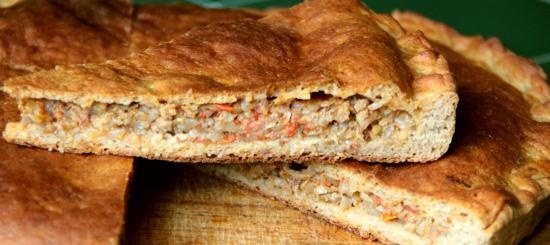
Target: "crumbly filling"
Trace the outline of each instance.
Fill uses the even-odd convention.
[[[245,173],[246,176],[255,180],[263,179],[263,182],[270,182],[274,188],[291,190],[294,195],[301,195],[309,200],[313,200],[327,203],[338,206],[342,210],[346,211],[350,209],[361,209],[361,211],[373,216],[377,216],[387,222],[394,222],[404,226],[408,230],[422,236],[434,239],[448,230],[452,221],[448,218],[435,219],[413,204],[408,204],[403,200],[389,200],[368,190],[353,189],[350,185],[349,179],[333,176],[320,168],[294,163],[285,165],[270,165],[271,167],[252,165],[248,165],[230,166],[233,168],[240,168],[239,172]]]
[[[155,107],[134,103],[130,105],[95,103],[90,108],[84,108],[76,104],[45,100],[26,99],[21,101],[20,106],[22,122],[42,124],[53,132],[57,130],[70,131],[76,128],[89,127],[105,131],[122,129],[142,135],[152,133],[175,137],[180,141],[227,143],[238,141],[281,139],[300,137],[325,137],[329,135],[336,140],[353,140],[359,138],[369,139],[374,138],[406,137],[414,125],[413,119],[410,114],[404,111],[392,109],[387,105],[387,101],[371,100],[357,96],[346,99],[342,99],[324,95],[316,95],[310,100],[296,100],[283,104],[277,104],[268,99],[250,102],[244,100],[229,104],[189,104],[183,105],[165,104]]]

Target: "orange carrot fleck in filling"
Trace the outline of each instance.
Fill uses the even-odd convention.
[[[299,124],[297,123],[290,123],[288,124],[287,124],[284,130],[284,132],[285,136],[290,137],[294,136],[296,133],[299,127]]]
[[[194,137],[190,140],[193,142],[204,142],[205,140],[198,136]]]
[[[215,107],[220,111],[225,111],[230,113],[234,112],[234,108],[229,104],[214,104]]]
[[[227,134],[229,135],[224,135],[223,139],[219,142],[224,143],[231,143],[236,141],[237,139],[237,134]]]
[[[307,122],[304,126],[304,131],[308,131],[316,129],[315,128],[312,124],[308,123]]]
[[[413,214],[416,214],[417,212],[418,211],[413,208],[407,205],[405,205],[404,207],[404,211],[405,210]]]
[[[375,201],[376,205],[381,205],[382,204],[382,200],[379,196],[375,196]]]
[[[204,119],[208,117],[207,116],[205,112],[200,112],[197,117],[200,119]]]

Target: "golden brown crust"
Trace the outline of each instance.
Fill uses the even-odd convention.
[[[122,157],[61,154],[9,144],[2,139],[0,143],[0,244],[118,244],[124,221],[126,191],[132,168],[132,159]],[[127,52],[122,43],[107,32],[82,21],[60,7],[45,1],[25,1],[11,8],[0,11],[0,80],[24,74],[32,70],[52,67],[57,64],[66,64],[99,61],[119,56]],[[8,121],[18,120],[19,114],[15,100],[0,92],[0,127],[2,131]]]
[[[451,214],[452,223],[462,227],[471,226],[458,231],[467,233],[468,237],[475,236],[474,240],[479,243],[488,244],[515,244],[532,231],[543,215],[550,210],[550,127],[550,123],[537,122],[530,117],[532,102],[528,101],[523,94],[501,78],[489,67],[467,58],[454,46],[448,47],[434,42],[433,46],[446,57],[457,82],[458,93],[461,99],[457,110],[457,130],[452,144],[447,154],[437,161],[421,164],[407,164],[398,166],[377,164],[371,165],[361,162],[351,161],[336,163],[332,166],[312,161],[310,165],[317,165],[319,171],[334,169],[345,176],[354,176],[354,183],[364,183],[375,182],[378,188],[383,188],[388,197],[410,200],[424,211],[435,213],[442,210]],[[283,195],[268,184],[274,179],[266,175],[264,180],[253,173],[236,167],[223,172],[229,168],[210,166],[216,174],[248,186],[270,195],[278,195],[295,207],[307,212],[318,208],[314,206],[306,206],[306,201]],[[442,25],[417,15],[409,15],[403,19],[397,17],[403,25],[414,30],[430,30]],[[349,227],[349,216],[330,217],[323,213],[324,218],[343,227]],[[481,230],[476,234],[471,234],[472,229],[479,226]],[[459,36],[468,42],[467,37]],[[264,168],[270,171],[270,165]],[[451,31],[455,36],[460,34]]]
[[[13,77],[26,74],[29,73],[23,70],[14,69],[10,67],[6,64],[2,64],[0,61],[0,81],[2,81],[10,77]]]
[[[419,28],[432,40],[446,46],[459,53],[468,59],[478,63],[498,76],[504,81],[513,86],[522,93],[524,98],[531,104],[531,110],[532,116],[535,120],[543,122],[550,122],[550,90],[546,82],[547,77],[542,68],[530,60],[520,56],[505,48],[497,38],[491,38],[486,40],[479,36],[463,36],[445,24],[432,21],[412,12],[401,12],[397,11],[393,13],[394,18],[398,19],[405,28],[411,30],[415,30]]]
[[[118,244],[124,221],[125,200],[126,190],[132,170],[132,159],[120,157],[62,154],[13,145],[0,140],[0,231],[0,244]],[[38,0],[25,2],[0,14],[0,80],[25,74],[32,70],[51,68],[59,64],[66,64],[101,61],[126,55],[129,51],[129,40],[111,34],[128,30],[126,15],[117,13],[117,9],[111,9],[108,16],[89,16],[98,12],[85,12],[89,8],[80,9],[81,4],[92,4],[96,1],[58,1],[59,5],[54,5],[46,1]],[[5,122],[18,120],[18,112],[15,100],[0,92],[0,130],[4,130]],[[169,20],[187,14],[176,11],[161,14]],[[23,30],[34,34],[30,40],[24,39]],[[87,16],[96,22],[92,25],[83,19]],[[166,33],[174,33],[180,30],[169,28],[165,29]],[[110,5],[114,1],[97,1],[98,3]],[[108,22],[111,26],[104,26],[105,20],[117,20]],[[156,42],[162,41],[164,37],[158,36]],[[123,12],[129,8],[122,6]]]
[[[66,9],[81,20],[89,23],[107,31],[114,36],[123,41],[127,41],[131,32],[132,22],[133,8],[131,0],[48,0],[53,3],[54,3],[63,8]]]
[[[30,71],[46,68],[52,68],[56,65],[67,64],[73,64],[102,61],[106,58],[110,59],[127,55],[124,43],[103,29],[83,21],[72,14],[45,0],[25,1],[6,9],[0,9],[0,49],[0,60],[7,62],[12,67]]]
[[[130,58],[113,61],[98,65],[87,65],[75,67],[60,67],[53,71],[40,72],[5,82],[4,90],[17,97],[36,97],[88,104],[93,101],[114,102],[126,104],[134,101],[155,105],[161,100],[170,102],[193,101],[197,103],[234,101],[237,97],[254,96],[277,96],[288,99],[306,96],[311,92],[319,90],[342,97],[364,92],[373,86],[385,84],[398,87],[403,95],[433,95],[455,90],[444,59],[433,51],[419,33],[406,33],[391,17],[372,13],[355,0],[339,1],[317,0],[307,2],[288,10],[275,12],[259,21],[247,20],[214,24],[192,30],[168,43],[151,48]],[[335,25],[343,32],[336,32]]]
[[[259,20],[248,19],[231,22],[220,22],[193,29],[169,42],[161,44],[126,58],[98,64],[58,67],[53,70],[40,72],[6,81],[2,90],[19,99],[27,97],[73,102],[87,108],[94,102],[128,104],[137,102],[149,106],[157,106],[162,103],[178,106],[182,104],[223,103],[235,102],[239,99],[247,100],[275,98],[275,103],[296,99],[309,99],[312,93],[319,92],[342,98],[359,94],[371,98],[388,98],[388,103],[414,114],[415,118],[426,125],[409,136],[400,147],[392,145],[392,151],[381,150],[390,140],[365,146],[362,142],[336,152],[321,152],[318,148],[328,146],[321,139],[297,146],[298,150],[288,150],[291,144],[276,142],[260,142],[264,148],[274,144],[284,145],[282,152],[278,147],[271,152],[250,146],[237,149],[232,144],[225,150],[224,146],[203,151],[194,150],[196,146],[184,143],[165,146],[162,140],[154,146],[123,144],[124,139],[117,141],[95,139],[91,141],[69,142],[73,139],[55,140],[56,135],[47,136],[43,133],[29,134],[15,123],[8,126],[4,136],[8,141],[72,152],[107,152],[132,156],[152,156],[156,159],[183,160],[213,160],[203,155],[216,155],[229,161],[235,158],[226,155],[235,154],[247,161],[266,160],[272,155],[286,155],[280,159],[290,158],[298,160],[301,152],[319,157],[326,155],[336,158],[350,157],[370,161],[425,161],[437,158],[446,151],[454,130],[454,115],[458,98],[445,59],[433,50],[420,32],[406,33],[391,16],[376,14],[356,1],[317,0],[306,2],[288,10],[277,11]]]
[[[135,11],[131,39],[132,51],[135,52],[141,51],[148,47],[156,45],[161,41],[168,41],[184,33],[193,28],[220,21],[230,21],[247,18],[256,19],[260,18],[260,13],[253,13],[249,11],[237,10],[206,9],[196,5],[188,4],[161,4],[157,5],[139,5],[135,7]]]
[[[446,57],[457,82],[458,92],[461,99],[457,111],[457,130],[448,153],[442,159],[429,163],[391,167],[351,162],[340,166],[363,172],[368,177],[375,176],[385,185],[404,189],[412,193],[428,196],[453,204],[459,205],[475,214],[490,232],[499,229],[516,216],[526,214],[537,203],[547,198],[550,192],[550,124],[537,122],[530,118],[530,104],[520,92],[501,79],[492,68],[466,59],[456,50],[461,50],[451,44],[450,48],[434,43],[434,47]],[[442,25],[417,15],[408,15],[405,19],[396,14],[397,19],[410,30],[431,30]],[[453,31],[447,31],[455,37],[460,34]],[[462,41],[469,38],[461,36]],[[497,71],[504,68],[496,66]]]

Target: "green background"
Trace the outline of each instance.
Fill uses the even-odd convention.
[[[550,74],[550,0],[466,0],[460,1],[438,0],[366,0],[367,5],[374,10],[381,12],[390,12],[395,9],[410,10],[416,11],[436,20],[443,21],[463,33],[472,35],[480,34],[486,37],[494,36],[499,38],[508,48],[521,55],[532,58],[544,68],[547,74]],[[287,7],[302,2],[295,0],[284,0],[280,1],[266,0],[221,0],[217,1],[195,0],[186,1],[164,0],[135,0],[137,4],[155,3],[192,2],[208,7],[234,7],[241,6],[261,8],[272,6],[282,6]]]

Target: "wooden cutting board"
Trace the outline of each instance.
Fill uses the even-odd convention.
[[[196,171],[189,166],[142,161],[137,161],[135,176],[128,210],[126,232],[122,242],[126,244],[166,245],[175,244],[203,243],[214,244],[377,244],[362,239],[351,233],[312,217],[303,214],[279,202]],[[550,216],[548,216],[536,230],[533,236],[529,237],[523,244],[530,245],[550,244]]]

